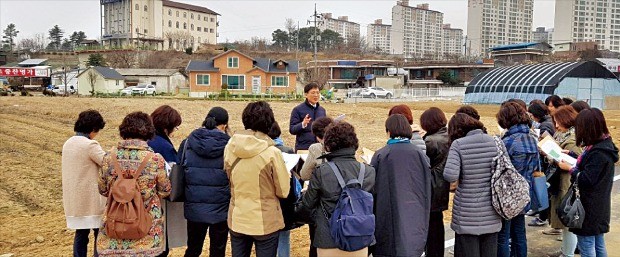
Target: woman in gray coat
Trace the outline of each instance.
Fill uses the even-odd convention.
[[[451,227],[455,232],[455,257],[496,257],[498,234],[502,226],[501,219],[492,206],[491,199],[491,188],[490,183],[491,177],[492,160],[498,153],[494,138],[483,132],[483,123],[465,114],[459,113],[453,116],[448,125],[450,138],[452,142],[449,152],[444,172],[444,179],[450,183],[458,181],[453,206],[453,213]]]

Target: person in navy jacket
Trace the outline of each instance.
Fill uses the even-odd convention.
[[[227,111],[220,107],[212,107],[201,127],[193,131],[181,144],[178,156],[182,156],[186,150],[183,162],[185,169],[185,192],[184,213],[187,220],[187,249],[184,257],[200,256],[207,231],[209,232],[210,251],[210,257],[224,257],[227,243],[229,229],[227,223],[229,205],[231,196],[229,180],[224,169],[224,149],[230,138],[227,131],[229,117]]]
[[[290,126],[289,130],[291,134],[296,136],[295,151],[302,150],[308,150],[310,145],[317,142],[316,137],[311,133],[312,122],[318,118],[327,116],[324,108],[319,105],[320,95],[319,84],[312,82],[304,86],[304,91],[306,98],[304,102],[295,107],[292,111],[290,121]]]

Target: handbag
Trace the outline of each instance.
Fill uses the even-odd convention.
[[[183,166],[185,159],[185,155],[187,150],[188,140],[186,139],[185,141],[181,158],[178,163],[175,163],[172,168],[169,177],[171,184],[171,191],[168,200],[172,202],[184,202],[185,200],[184,194],[185,186],[185,167]]]
[[[534,193],[534,198],[531,202],[531,209],[535,211],[541,211],[549,208],[549,200],[547,182],[547,178],[544,173],[539,170],[541,170],[540,161],[540,156],[539,161],[538,171],[533,172],[533,185],[532,185]]]
[[[585,210],[580,200],[580,195],[578,185],[578,180],[579,174],[578,172],[576,179],[571,185],[566,195],[562,199],[560,205],[557,207],[556,212],[560,221],[561,221],[563,225],[569,228],[579,229],[581,228],[585,218]]]

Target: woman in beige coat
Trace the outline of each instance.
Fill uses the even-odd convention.
[[[555,161],[550,158],[551,162],[555,162],[552,166],[555,170],[554,176],[550,179],[551,183],[551,189],[555,189],[556,193],[552,193],[550,211],[550,224],[552,228],[562,230],[562,245],[560,251],[552,254],[549,256],[562,256],[573,257],[577,244],[577,239],[576,235],[570,232],[560,221],[556,213],[556,208],[559,206],[563,196],[567,193],[571,183],[571,176],[568,171],[560,169]],[[574,126],[577,113],[572,106],[562,106],[557,109],[553,115],[556,126],[556,133],[553,135],[555,140],[563,150],[571,152],[576,156],[582,154],[582,149],[576,145],[575,130]]]
[[[62,175],[63,205],[68,229],[76,229],[73,248],[73,256],[87,256],[87,252],[90,230],[94,229],[94,236],[96,240],[103,215],[106,199],[100,195],[97,189],[97,182],[98,172],[102,164],[105,153],[97,141],[93,140],[105,126],[105,122],[99,112],[94,110],[88,110],[81,113],[74,125],[75,135],[68,139],[63,146],[62,153]]]

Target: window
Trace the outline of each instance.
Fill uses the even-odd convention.
[[[210,22],[215,22],[215,19],[214,18],[210,18]]]
[[[168,12],[169,16],[172,16],[172,10],[169,9]]]
[[[214,33],[214,30],[213,29],[209,29],[210,34],[211,33]]]
[[[197,31],[201,32],[199,31],[201,31],[201,27],[197,27]]]
[[[187,23],[184,23],[183,28],[186,29],[187,29]]]
[[[187,18],[187,12],[184,12],[183,14],[183,18]]]
[[[200,14],[197,14],[197,19],[200,20],[201,18]]]
[[[238,57],[229,57],[228,60],[228,68],[237,68],[239,67],[238,63],[239,59]]]
[[[179,17],[179,11],[176,11],[176,17]]]
[[[201,37],[198,37],[198,42],[200,45],[201,41]]]
[[[191,19],[194,19],[194,14],[192,12],[190,15]]]
[[[140,8],[139,9],[139,4],[136,4],[135,6],[135,10],[139,10]]]
[[[222,82],[223,84],[227,84],[227,89],[234,90],[245,90],[245,76],[243,75],[222,75]]]
[[[208,21],[208,18],[206,17],[204,17],[204,21]]]
[[[271,86],[278,87],[287,87],[289,86],[288,81],[288,76],[271,76]]]
[[[116,80],[116,86],[119,86],[120,82],[119,84],[119,80]]]
[[[194,25],[193,24],[189,25],[191,26],[191,30],[194,31]]]
[[[179,22],[177,20],[176,24],[176,28],[179,28]]]
[[[148,11],[148,8],[146,4],[144,7],[144,10],[145,12]]]
[[[205,75],[197,74],[196,80],[196,84],[199,85],[210,85],[210,75]]]
[[[170,27],[172,27],[172,22],[173,21],[169,20],[168,25]]]
[[[148,30],[146,29],[144,29],[144,33],[147,34],[148,32]]]

